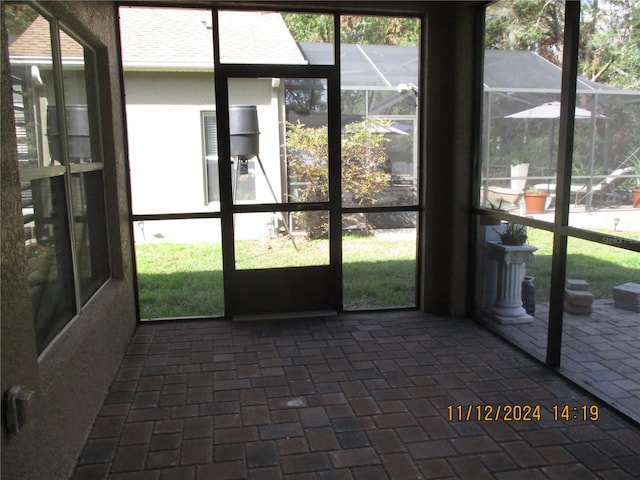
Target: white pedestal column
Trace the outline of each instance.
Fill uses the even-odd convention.
[[[528,323],[532,321],[533,317],[527,313],[523,307],[521,294],[522,284],[526,271],[526,264],[534,261],[535,257],[533,253],[538,248],[527,244],[519,246],[504,245],[498,242],[488,242],[488,257],[498,262],[497,292],[495,304],[488,312],[491,319],[501,324],[509,324]]]

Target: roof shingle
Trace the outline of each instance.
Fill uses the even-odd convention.
[[[120,7],[119,11],[121,28],[123,65],[125,69],[185,70],[198,69],[213,69],[213,40],[211,11],[181,8]],[[280,14],[271,12],[247,11],[221,11],[220,16],[221,61],[229,63],[302,64],[306,62]],[[49,42],[49,22],[40,16],[10,45],[10,56],[15,57],[51,57]],[[82,56],[82,50],[79,44],[63,33],[61,39],[63,53],[67,56]]]
[[[120,11],[121,29],[123,41],[123,60],[125,68],[153,67],[194,68],[213,68],[212,23],[211,13],[206,10],[123,7]],[[221,61],[231,63],[259,63],[298,64],[305,63],[304,59],[280,14],[268,12],[253,12],[221,11],[220,16],[220,25]]]

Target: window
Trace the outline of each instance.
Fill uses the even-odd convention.
[[[633,369],[620,368],[628,358],[637,359],[638,332],[626,326],[637,322],[637,304],[631,301],[640,266],[640,225],[630,189],[639,181],[640,97],[637,68],[627,67],[629,46],[633,41],[628,20],[635,14],[628,4],[613,9],[599,4],[572,2],[549,4],[542,17],[537,13],[519,15],[519,26],[513,27],[514,4],[498,2],[486,9],[482,173],[477,205],[485,207],[478,226],[476,294],[476,314],[493,330],[609,403],[628,416],[638,416]],[[527,226],[527,246],[504,246],[498,232],[508,228],[505,221]],[[524,38],[515,30],[543,25],[529,38]],[[530,201],[537,198],[541,203],[532,206]]]
[[[218,156],[217,123],[215,112],[203,112],[202,117],[203,139],[206,180],[205,191],[207,204],[220,201]],[[238,201],[256,200],[255,171],[255,159],[246,159],[233,157],[232,162],[234,163],[232,171],[233,180],[233,189],[234,199]]]
[[[341,134],[342,219],[343,303],[345,310],[359,310],[416,306],[418,237],[419,131],[418,118],[420,74],[420,20],[415,18],[342,15],[340,19],[341,53],[341,116],[343,128]],[[384,32],[396,29],[394,44],[388,44]],[[369,235],[377,241],[371,243]]]
[[[220,201],[219,187],[218,152],[217,129],[217,122],[215,112],[202,112],[203,144],[206,180],[205,191],[207,204]]]
[[[38,352],[42,352],[69,321],[81,312],[82,307],[110,276],[103,179],[103,163],[101,153],[94,52],[77,39],[53,18],[25,4],[7,6],[7,15],[15,21],[9,22],[12,41],[9,48],[20,175],[26,251],[28,264],[28,277],[33,310]]]

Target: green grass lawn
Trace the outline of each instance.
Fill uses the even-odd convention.
[[[408,307],[416,305],[416,244],[415,239],[382,239],[373,237],[357,236],[345,236],[343,240],[343,298],[344,308],[350,310],[395,307]]]
[[[140,311],[141,318],[157,318],[183,316],[221,315],[223,311],[222,268],[222,258],[221,245],[217,243],[197,243],[193,244],[167,243],[136,244],[136,254]]]
[[[629,282],[640,282],[640,254],[612,246],[601,244],[579,239],[571,238],[568,241],[567,271],[566,278],[587,280],[595,298],[610,298],[612,287]],[[534,262],[527,265],[527,275],[535,276],[536,294],[538,301],[547,302],[549,298],[549,292],[551,272],[552,234],[543,230],[528,228],[528,243],[538,247]],[[640,240],[640,232],[625,232],[624,236],[632,240]],[[617,234],[612,231],[604,233]]]
[[[136,249],[141,318],[220,315],[224,312],[221,244],[217,243],[180,244],[174,243],[137,244]],[[343,238],[343,286],[344,308],[348,310],[414,306],[416,302],[416,253],[415,240],[400,238],[387,239],[354,235]],[[609,298],[613,286],[632,281],[640,282],[640,255],[634,252],[578,239],[570,239],[566,277],[587,280],[596,298]],[[238,269],[253,269],[328,264],[328,240],[296,240],[297,250],[289,240],[281,239],[268,242],[260,241],[238,241],[236,247]],[[551,268],[552,235],[544,230],[528,229],[529,243],[538,247],[535,257],[535,262],[527,265],[527,274],[534,276],[538,302],[548,302]],[[640,240],[640,234],[636,233],[626,237]]]
[[[216,243],[181,244],[174,243],[137,244],[136,251],[141,318],[159,318],[179,316],[197,316],[222,315],[224,311],[221,244]],[[346,236],[343,242],[343,265],[344,307],[349,310],[409,306],[415,306],[416,254],[415,239],[381,239],[365,236]],[[237,269],[254,269],[329,264],[328,240],[296,240],[295,247],[288,239],[269,241],[240,241],[236,243]]]

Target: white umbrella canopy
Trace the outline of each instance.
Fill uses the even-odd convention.
[[[555,102],[550,102],[506,116],[503,118],[539,119],[559,119],[560,115],[560,102],[554,101]],[[575,118],[592,118],[592,111],[582,108],[576,107],[575,112]],[[605,116],[597,113],[596,118],[605,118]]]
[[[506,116],[503,118],[518,119],[550,119],[554,120],[550,125],[549,164],[548,169],[550,173],[553,172],[554,146],[554,133],[556,122],[560,117],[561,104],[557,101],[553,101],[525,110]],[[587,109],[575,107],[575,119],[607,119],[605,115],[595,113]],[[593,168],[594,158],[595,152],[592,138],[591,153],[591,171]],[[594,130],[591,135],[595,135]]]

